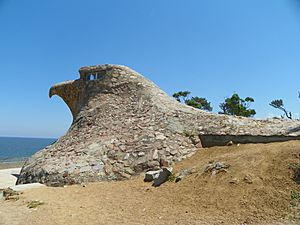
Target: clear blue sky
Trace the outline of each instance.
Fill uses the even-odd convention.
[[[300,100],[296,97],[300,86],[300,8],[296,0],[188,0],[184,1],[170,0],[153,0],[149,1],[137,0],[53,0],[49,1],[33,0],[0,0],[0,72],[1,76],[0,101],[0,136],[58,137],[65,133],[72,120],[70,112],[62,100],[57,97],[50,100],[48,96],[49,86],[65,80],[77,79],[79,66],[109,63],[126,65],[134,69],[153,81],[169,94],[181,90],[189,90],[195,95],[205,97],[212,102],[215,112],[217,112],[219,103],[236,91],[241,97],[252,96],[255,100],[253,106],[257,111],[256,119],[281,114],[267,105],[271,100],[277,98],[283,98],[287,108],[299,116]]]

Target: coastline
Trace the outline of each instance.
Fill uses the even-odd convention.
[[[17,161],[15,162],[0,162],[0,170],[14,168],[19,168],[23,167],[23,166],[25,162],[26,161]]]
[[[48,138],[41,138],[13,137],[0,137],[0,170],[14,168],[18,168],[23,167],[23,166],[27,159],[40,150],[51,144],[57,140],[58,139]]]

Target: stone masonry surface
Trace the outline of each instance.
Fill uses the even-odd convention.
[[[60,186],[85,182],[117,180],[127,179],[149,169],[158,169],[189,157],[194,154],[196,150],[202,147],[201,140],[201,135],[237,136],[257,136],[266,138],[287,137],[291,139],[299,139],[300,131],[300,120],[284,120],[280,119],[258,120],[240,117],[221,115],[205,112],[179,103],[164,92],[153,83],[128,67],[116,65],[100,65],[80,68],[80,79],[64,82],[53,86],[50,90],[50,96],[57,95],[61,97],[69,107],[73,116],[73,122],[67,133],[56,142],[33,155],[25,164],[18,179],[17,184],[40,182],[50,186]]]

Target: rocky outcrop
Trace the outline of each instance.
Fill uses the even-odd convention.
[[[18,179],[17,184],[37,182],[44,183],[51,186],[59,186],[84,182],[127,179],[148,169],[157,169],[190,156],[209,140],[209,146],[214,145],[214,136],[218,136],[218,143],[222,143],[220,139],[230,136],[236,138],[243,136],[245,142],[260,142],[256,137],[263,138],[264,142],[299,138],[300,130],[300,122],[289,120],[257,120],[239,117],[212,114],[179,103],[171,98],[154,84],[136,72],[124,66],[110,65],[101,65],[80,68],[80,79],[55,85],[50,90],[50,96],[57,95],[61,97],[69,107],[73,116],[73,122],[68,132],[55,143],[36,153],[25,164]]]

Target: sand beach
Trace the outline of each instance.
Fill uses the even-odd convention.
[[[14,168],[20,168],[24,165],[25,161],[19,161],[17,162],[0,162],[0,170]]]

